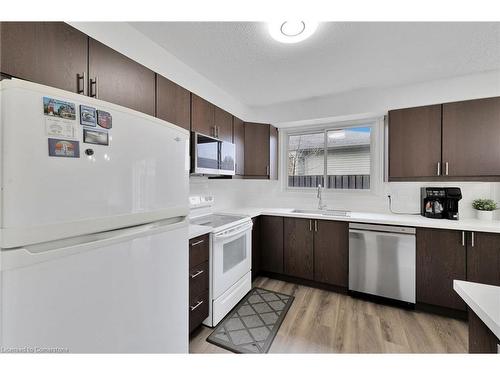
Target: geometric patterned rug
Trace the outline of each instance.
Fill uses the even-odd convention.
[[[236,353],[267,353],[294,299],[293,296],[282,294],[260,288],[253,288],[228,314],[217,326],[206,340],[211,343]]]

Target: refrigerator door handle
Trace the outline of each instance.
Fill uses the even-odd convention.
[[[161,231],[170,226],[178,227],[180,224],[187,225],[187,222],[184,216],[177,217],[153,222],[126,228],[118,229],[64,239],[26,246],[22,248],[32,254],[37,254],[55,252],[59,253],[66,250],[84,245],[101,245],[105,242],[114,241],[122,241],[128,238],[139,236],[145,233],[153,231]],[[4,253],[16,249],[17,248],[5,250]]]

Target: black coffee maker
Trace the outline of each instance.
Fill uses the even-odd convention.
[[[421,215],[430,218],[458,220],[459,216],[458,211],[458,203],[462,198],[461,190],[457,187],[446,188],[426,187],[421,187]]]

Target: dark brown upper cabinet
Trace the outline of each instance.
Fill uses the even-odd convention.
[[[191,130],[205,135],[214,137],[216,136],[214,123],[215,119],[215,106],[211,103],[200,97],[192,93],[191,98]]]
[[[465,233],[461,231],[424,228],[418,228],[416,238],[416,295],[417,303],[423,303],[448,308],[465,311],[467,307],[463,301],[453,289],[453,279],[466,280],[466,239]]]
[[[192,93],[191,98],[191,130],[199,133],[217,138],[229,142],[233,142],[233,116],[229,113],[200,97]]]
[[[189,131],[191,122],[191,111],[190,107],[191,103],[190,92],[184,88],[158,74],[156,76],[156,117],[179,126]]]
[[[467,234],[469,235],[467,250],[467,280],[474,282],[500,286],[500,234],[477,232]]]
[[[155,73],[147,68],[99,42],[89,37],[89,96],[127,107],[150,115],[155,115]]]
[[[262,216],[259,218],[260,232],[260,270],[275,273],[283,274],[284,249],[283,244],[284,222],[283,217],[273,216]]]
[[[445,180],[500,180],[500,149],[498,145],[500,138],[500,97],[489,98],[464,101],[389,111],[388,181]]]
[[[86,89],[87,58],[88,38],[85,34],[62,22],[0,22],[0,72],[7,75],[77,93],[87,94]]]
[[[446,176],[456,177],[469,176],[473,177],[490,176],[500,176],[500,97],[490,98],[449,103],[443,104],[443,155],[444,171]]]
[[[324,220],[315,220],[314,225],[315,234],[314,235],[314,280],[319,282],[348,288],[348,269],[349,235],[347,222]]]
[[[233,138],[235,146],[235,171],[236,175],[242,176],[245,174],[244,168],[245,152],[244,154],[245,140],[245,129],[244,122],[240,119],[236,117],[233,117]]]
[[[245,176],[251,178],[278,179],[278,130],[271,125],[267,124],[245,122],[245,143],[244,147],[245,153]]]
[[[313,220],[309,219],[286,218],[284,220],[284,272],[286,275],[309,280],[313,279],[314,272],[313,255],[314,248],[313,247]]]
[[[221,139],[221,140],[229,142],[233,142],[233,117],[231,114],[216,106],[215,105],[214,116],[214,125],[216,130],[216,134],[217,138]]]
[[[408,179],[439,176],[441,169],[441,105],[427,106],[389,111],[389,180]]]
[[[274,180],[278,180],[278,129],[270,124],[269,127],[269,134],[270,132],[269,141],[270,150],[269,159],[269,179]]]

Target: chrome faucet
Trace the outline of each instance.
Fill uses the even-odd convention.
[[[323,189],[321,184],[318,184],[317,197],[319,201],[318,202],[318,209],[321,210],[325,209],[327,205],[323,203],[322,196],[322,191]]]

